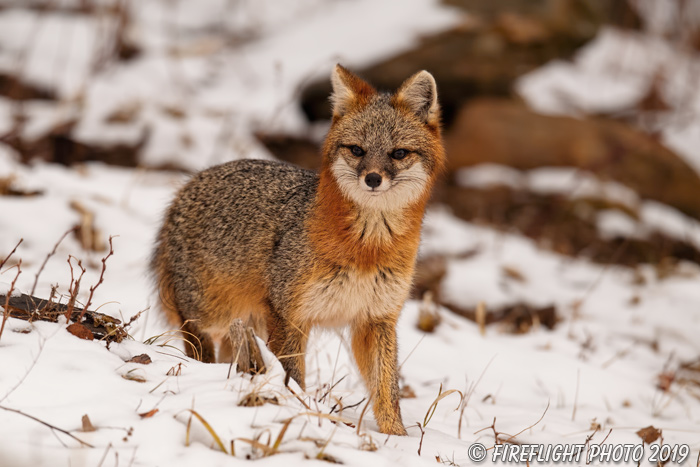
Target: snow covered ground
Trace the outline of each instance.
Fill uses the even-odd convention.
[[[284,388],[280,365],[266,354],[272,373],[259,377],[228,376],[228,364],[206,365],[186,359],[167,335],[146,346],[143,342],[168,330],[154,311],[145,312],[133,329],[134,340],[112,345],[82,341],[64,331],[64,325],[10,320],[0,342],[0,405],[20,410],[67,431],[95,448],[80,447],[77,442],[26,417],[1,411],[0,465],[100,465],[147,465],[223,465],[229,461],[197,418],[192,421],[189,447],[185,438],[192,408],[211,425],[227,449],[233,439],[237,457],[264,455],[242,438],[273,445],[288,418],[293,417],[276,454],[264,462],[274,465],[315,457],[321,452],[348,465],[434,464],[436,458],[468,465],[467,450],[473,441],[493,446],[492,424],[507,437],[532,425],[544,414],[541,422],[517,436],[518,442],[579,444],[595,431],[592,442],[600,442],[612,430],[607,442],[638,443],[636,430],[651,425],[663,430],[664,442],[689,444],[695,454],[700,449],[698,386],[673,382],[668,392],[657,388],[659,375],[676,370],[680,362],[693,361],[700,353],[696,332],[700,327],[700,269],[689,264],[680,275],[660,280],[652,267],[634,270],[596,265],[542,251],[528,239],[461,222],[440,208],[433,208],[426,221],[423,254],[445,254],[451,257],[443,292],[451,301],[469,307],[482,300],[492,307],[517,302],[557,306],[562,320],[552,332],[541,327],[519,337],[502,332],[496,323],[481,337],[477,325],[441,309],[442,322],[433,334],[425,334],[416,329],[418,302],[408,302],[399,326],[403,383],[414,390],[416,398],[401,400],[408,438],[389,437],[379,434],[369,412],[359,430],[321,417],[342,397],[342,405],[357,405],[366,395],[342,334],[324,332],[312,337],[308,354],[308,391],[301,396],[311,411]],[[96,222],[106,233],[114,235],[115,254],[108,262],[105,282],[98,288],[95,301],[102,312],[126,318],[149,306],[150,288],[145,266],[160,212],[183,177],[100,166],[96,164],[79,171],[55,166],[13,167],[20,180],[45,189],[43,197],[2,199],[2,251],[10,251],[16,238],[25,238],[16,255],[23,259],[19,288],[29,291],[37,269],[57,238],[79,218],[67,205],[76,198],[97,212]],[[73,254],[91,263],[84,284],[96,283],[102,254],[85,254],[74,237],[68,237],[49,261],[39,281],[36,295],[47,296],[51,283],[58,283],[65,294],[69,277],[67,254]],[[427,427],[419,457],[420,428],[441,385],[470,395],[462,412],[457,392],[442,399]],[[250,391],[276,398],[279,403],[247,408],[236,406]],[[333,414],[357,426],[364,404]],[[149,366],[125,361],[144,352],[154,361]],[[504,267],[518,270],[525,281],[511,280],[502,272]],[[81,432],[81,416],[87,415],[97,431]],[[15,275],[12,268],[3,274],[3,283]],[[145,419],[138,416],[156,408],[159,412]],[[460,254],[469,251],[477,253],[460,260]],[[334,383],[332,394],[319,401]],[[140,376],[142,382],[124,376]]]
[[[177,174],[90,164],[73,168],[44,164],[21,166],[7,148],[0,146],[0,175],[15,174],[14,187],[43,191],[35,197],[0,197],[0,259],[24,238],[14,258],[23,258],[17,287],[28,293],[42,262],[62,234],[79,222],[80,215],[69,206],[76,199],[95,214],[95,224],[105,237],[113,234],[115,255],[108,259],[104,283],[97,288],[93,301],[101,312],[125,319],[147,309],[131,329],[133,339],[112,346],[80,340],[65,331],[65,324],[33,323],[10,319],[0,340],[0,407],[15,409],[68,432],[91,448],[26,416],[0,408],[0,466],[151,466],[230,465],[250,457],[272,467],[334,460],[347,465],[471,465],[467,450],[476,442],[492,448],[496,436],[520,443],[549,444],[641,443],[637,430],[651,425],[662,430],[664,444],[686,444],[692,449],[684,465],[694,465],[700,449],[700,384],[678,366],[700,358],[700,267],[687,263],[661,279],[653,266],[637,268],[608,267],[547,252],[528,239],[460,221],[441,207],[433,207],[426,218],[422,253],[450,256],[442,293],[453,303],[470,308],[483,300],[489,308],[521,302],[556,306],[561,320],[552,331],[536,326],[527,334],[513,336],[494,323],[482,336],[477,325],[443,309],[435,333],[426,334],[416,328],[419,302],[407,302],[399,326],[402,385],[416,394],[400,402],[409,437],[380,435],[370,411],[363,415],[366,393],[349,353],[344,333],[318,332],[309,340],[306,393],[295,387],[298,398],[284,387],[280,364],[268,352],[265,357],[271,372],[253,378],[229,373],[228,364],[203,364],[187,359],[155,310],[146,265],[162,212],[185,177]],[[233,157],[267,154],[230,143],[213,143],[221,133],[221,112],[231,112],[226,120],[245,141],[253,141],[248,132],[266,123],[297,131],[303,122],[292,104],[299,82],[326,72],[337,59],[356,66],[409,46],[418,35],[457,23],[454,12],[427,1],[412,0],[413,8],[395,9],[390,1],[372,2],[386,21],[371,18],[356,35],[357,19],[369,1],[320,3],[310,0],[280,9],[268,2],[242,19],[231,19],[232,26],[258,19],[255,36],[235,52],[210,53],[180,61],[188,82],[197,83],[196,75],[215,67],[213,82],[185,93],[163,69],[172,18],[178,18],[179,40],[213,50],[198,27],[211,19],[190,3],[164,13],[162,2],[143,2],[139,20],[145,25],[162,24],[162,28],[137,28],[152,46],[138,62],[89,78],[80,128],[85,138],[127,139],[148,126],[153,132],[146,154],[152,163],[174,157],[192,169]],[[40,276],[35,295],[48,296],[53,283],[65,294],[70,280],[68,254],[81,259],[88,268],[80,298],[86,300],[88,286],[97,283],[104,253],[86,252],[71,235],[61,243]],[[138,119],[125,127],[99,126],[100,118],[133,99],[142,103]],[[671,210],[653,207],[672,225],[695,230],[697,226]],[[188,117],[174,121],[161,111],[172,103],[188,107]],[[271,399],[259,408],[237,405],[251,393]],[[11,282],[16,271],[11,260],[0,273],[0,282]],[[459,389],[439,401],[433,417],[427,416],[441,389]],[[195,136],[193,147],[180,146],[183,128]],[[131,357],[145,353],[153,360],[149,365],[127,362]],[[74,89],[67,84],[58,91],[69,107]],[[527,177],[527,183],[539,185],[545,172]],[[84,414],[96,430],[82,430]],[[48,72],[37,71],[36,79],[50,81]],[[620,198],[630,198],[623,188],[613,187]],[[48,120],[62,116],[52,107]],[[290,27],[290,19],[303,21],[300,27]],[[504,269],[519,271],[520,281]],[[227,149],[214,155],[214,144]],[[209,431],[192,410],[211,427]]]

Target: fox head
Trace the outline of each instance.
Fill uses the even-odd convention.
[[[332,123],[324,145],[323,172],[334,179],[343,196],[361,207],[388,210],[400,209],[428,198],[435,179],[446,163],[440,133],[440,112],[435,81],[432,75],[426,71],[420,71],[406,80],[394,94],[379,93],[371,85],[337,64],[331,76],[333,91],[331,98],[333,114]]]

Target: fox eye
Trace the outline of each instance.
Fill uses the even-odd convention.
[[[353,155],[357,157],[362,157],[365,153],[365,151],[360,147],[356,145],[354,145],[350,147],[350,149]]]
[[[408,155],[408,151],[404,149],[397,149],[391,154],[391,158],[395,159],[396,160],[400,160],[404,158]]]

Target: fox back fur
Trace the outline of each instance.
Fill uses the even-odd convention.
[[[152,259],[152,269],[157,281],[162,308],[172,323],[182,327],[188,354],[205,362],[216,362],[214,342],[220,342],[219,361],[231,361],[228,327],[234,318],[246,318],[277,356],[289,376],[305,387],[305,348],[311,327],[350,327],[354,356],[371,396],[378,427],[384,433],[405,434],[399,407],[396,323],[411,286],[424,211],[432,187],[445,162],[441,140],[436,85],[431,74],[423,70],[409,78],[395,94],[383,94],[338,64],[332,74],[333,120],[323,148],[320,174],[278,162],[243,160],[221,164],[197,174],[179,191],[167,212]]]

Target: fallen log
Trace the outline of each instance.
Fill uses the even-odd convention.
[[[8,311],[10,317],[32,322],[37,320],[57,323],[60,316],[65,316],[68,309],[67,305],[25,294],[19,296],[9,296]],[[92,333],[95,339],[103,340],[109,342],[120,342],[128,336],[125,327],[120,320],[104,314],[92,311],[86,309],[82,322],[78,322],[83,309],[74,307],[70,316],[70,320],[83,326]],[[7,299],[6,295],[0,294],[0,306],[4,306]]]

